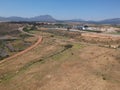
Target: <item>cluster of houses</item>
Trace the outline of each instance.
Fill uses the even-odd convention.
[[[100,32],[98,33],[103,32],[115,32],[120,30],[119,28],[117,28],[109,26],[95,26],[81,25],[74,25],[70,27],[72,28],[70,29],[75,29],[85,31],[89,31],[93,32],[91,31],[96,32]]]
[[[85,30],[89,29],[89,26],[85,25],[84,26],[78,25],[73,25],[73,27],[71,28],[81,30]]]

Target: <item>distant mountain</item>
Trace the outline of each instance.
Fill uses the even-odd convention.
[[[0,16],[0,21],[7,21],[7,18],[1,17]]]
[[[27,21],[29,19],[20,17],[13,16],[11,17],[5,18],[9,21]]]
[[[52,17],[53,16],[47,15],[40,15],[42,16],[38,16],[29,18],[18,17],[14,16],[10,17],[0,17],[0,21],[38,21],[51,22],[55,22],[57,20]]]
[[[97,24],[120,24],[120,18],[112,18],[114,19],[109,19],[98,21],[86,21],[82,19],[78,19],[66,20],[64,21],[71,22],[80,22],[84,23]]]
[[[58,20],[56,21],[60,23],[64,23],[75,22],[84,22],[86,20],[80,19],[72,19],[70,20]]]
[[[106,24],[120,24],[120,18],[115,18],[111,19],[108,19],[100,21],[99,22],[99,23]]]
[[[80,19],[72,19],[70,20],[65,20],[63,21],[74,22],[84,22],[86,20]]]
[[[109,19],[98,21],[86,21],[82,19],[76,19],[68,20],[66,21],[79,22],[89,23],[96,24],[120,24],[120,18],[112,18],[114,19]]]
[[[25,21],[29,19],[20,17],[13,16],[11,17],[0,17],[0,21]]]
[[[53,16],[47,15],[40,15],[42,16],[38,16],[31,18],[28,19],[31,21],[52,21],[53,22],[57,20],[52,17]]]
[[[16,16],[10,17],[0,17],[0,21],[6,22],[4,21],[8,22],[6,21],[35,21],[48,22],[57,22],[55,21],[60,22],[79,22],[86,23],[99,24],[120,24],[120,18],[116,18],[103,20],[99,21],[86,21],[82,19],[78,19],[64,20],[57,20],[51,16],[49,15],[42,15],[38,16],[29,18],[17,17]]]

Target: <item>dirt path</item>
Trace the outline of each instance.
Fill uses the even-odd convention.
[[[21,30],[21,32],[26,34],[29,35],[33,36],[38,38],[37,42],[28,48],[12,56],[7,58],[4,60],[0,62],[0,64],[6,61],[17,57],[29,51],[34,48],[42,42],[42,36],[40,36],[33,34],[28,33],[23,31],[23,27],[18,29],[20,32]]]

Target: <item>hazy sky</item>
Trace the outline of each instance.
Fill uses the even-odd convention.
[[[6,16],[4,17],[13,16],[31,17],[33,16],[44,15],[48,14],[53,16],[54,18],[59,19],[79,19],[77,18],[88,20],[98,20],[112,18],[120,18],[120,0],[0,0],[0,16]]]

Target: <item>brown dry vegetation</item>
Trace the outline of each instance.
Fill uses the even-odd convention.
[[[120,56],[119,58],[120,53],[120,49],[114,49],[102,47],[98,47],[100,46],[96,44],[91,44],[83,42],[84,41],[80,42],[79,38],[76,34],[76,37],[71,37],[72,33],[71,32],[70,36],[67,33],[63,35],[63,34],[59,36],[55,34],[51,34],[46,32],[35,31],[31,33],[35,33],[42,36],[43,36],[43,42],[35,48],[28,52],[23,55],[19,56],[15,58],[0,64],[0,90],[119,90],[120,88]],[[69,37],[65,37],[64,35],[68,35]]]
[[[7,34],[15,36],[19,35],[19,31],[18,30],[17,31],[18,27],[23,26],[20,24],[16,24],[8,23],[4,22],[6,23],[3,22],[3,24],[1,21],[0,26],[0,36],[9,35]]]
[[[13,23],[1,22],[0,25],[0,60],[2,60],[12,55],[14,55],[14,54],[19,52],[29,47],[36,42],[37,38],[36,37],[32,37],[31,35],[26,34],[19,31],[18,28],[19,27],[24,26],[21,24]]]

